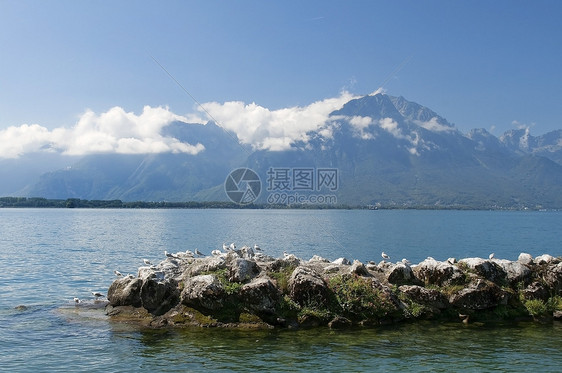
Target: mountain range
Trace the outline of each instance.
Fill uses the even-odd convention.
[[[0,195],[39,197],[55,199],[75,198],[100,200],[119,199],[126,201],[228,201],[229,197],[225,191],[225,181],[230,172],[242,166],[254,170],[261,180],[258,203],[287,202],[278,196],[333,197],[329,202],[354,206],[395,207],[520,208],[562,208],[562,129],[535,137],[530,134],[529,128],[511,130],[498,137],[481,128],[463,134],[444,118],[428,108],[400,97],[377,94],[353,99],[331,114],[323,125],[281,151],[255,150],[249,145],[242,145],[234,133],[228,132],[213,122],[198,124],[174,122],[164,128],[164,134],[192,144],[201,143],[206,149],[196,155],[168,153],[142,155],[96,154],[71,158],[59,155],[36,154],[17,159],[0,159]],[[330,171],[337,179],[322,179],[321,172]],[[239,187],[253,183],[242,178]]]

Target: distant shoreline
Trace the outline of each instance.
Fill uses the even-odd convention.
[[[559,211],[559,209],[551,209],[540,207],[512,206],[479,206],[457,205],[359,205],[352,206],[341,204],[330,204],[326,205],[312,204],[247,204],[243,205],[232,202],[216,201],[199,202],[195,201],[176,202],[160,201],[132,201],[110,200],[90,200],[74,198],[64,199],[50,199],[38,197],[0,197],[0,208],[83,208],[110,209],[295,209],[318,210],[445,210],[498,211]]]

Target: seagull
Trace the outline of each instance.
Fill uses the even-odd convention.
[[[405,258],[403,258],[401,262],[406,265],[410,265],[412,263],[409,261]]]
[[[123,276],[123,274],[117,270],[114,270],[114,274],[119,277]]]
[[[494,257],[494,253],[492,253],[489,255],[489,259],[493,259]]]
[[[147,265],[152,265],[152,263],[147,259],[143,259],[144,264]]]
[[[76,304],[82,303],[81,302],[81,300],[79,298],[75,297],[73,299]]]
[[[382,252],[381,255],[383,259],[390,259],[390,256],[388,255],[384,252]]]
[[[199,256],[204,256],[204,254],[202,254],[196,247],[195,252],[195,254]]]
[[[230,249],[233,250],[237,249],[236,248],[236,245],[233,243],[230,244]]]
[[[186,250],[185,254],[186,252],[186,256],[187,255],[191,257],[195,256],[194,255],[194,253],[190,250]]]
[[[214,256],[219,256],[221,255],[221,251],[219,250],[212,250],[211,254]]]
[[[171,258],[176,258],[176,256],[170,253],[168,253],[165,249],[164,253],[166,257]]]
[[[92,294],[95,298],[96,296],[96,299],[103,296],[103,294],[99,292],[92,292]]]
[[[229,247],[230,246],[227,246],[224,242],[222,247],[223,249],[223,251],[228,251]]]
[[[259,247],[256,243],[254,246],[254,250],[259,251],[261,251],[260,245]]]

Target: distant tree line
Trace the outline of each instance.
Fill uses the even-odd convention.
[[[451,206],[443,205],[378,205],[352,206],[340,204],[329,204],[325,205],[315,204],[250,204],[242,205],[232,202],[217,201],[201,202],[192,201],[184,202],[150,201],[142,201],[124,202],[120,200],[89,200],[73,198],[65,199],[49,199],[38,197],[0,197],[0,208],[86,208],[141,209],[362,209],[377,210],[398,209],[402,210],[406,209],[421,210],[538,210],[543,209],[540,207],[530,208],[519,206],[509,206],[487,205],[477,206],[456,204]]]
[[[111,208],[115,209],[126,208],[153,209],[258,209],[285,209],[289,208],[306,209],[320,209],[349,208],[348,206],[340,205],[315,205],[297,204],[293,205],[273,204],[250,204],[242,205],[232,202],[213,201],[205,202],[188,201],[190,202],[144,201],[124,202],[120,200],[89,200],[72,198],[66,199],[49,199],[37,197],[0,197],[0,208]]]

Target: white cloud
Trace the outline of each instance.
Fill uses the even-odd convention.
[[[414,123],[430,131],[435,132],[452,131],[456,131],[455,128],[445,125],[439,123],[437,117],[434,117],[428,121],[424,122],[420,121],[414,121]]]
[[[256,149],[281,150],[289,149],[292,143],[301,140],[307,142],[307,132],[319,130],[329,119],[330,113],[341,108],[344,104],[355,97],[349,93],[344,91],[338,97],[321,100],[304,107],[295,107],[272,110],[253,103],[248,104],[238,101],[227,102],[222,104],[215,102],[204,103],[199,110],[203,114],[210,114],[209,120],[214,120],[225,129],[236,133],[241,142],[252,145]]]
[[[254,103],[248,104],[238,101],[220,103],[214,102],[204,103],[195,113],[182,116],[172,113],[168,108],[145,106],[141,114],[126,111],[120,107],[114,107],[103,113],[99,114],[89,110],[82,114],[73,127],[61,127],[50,130],[37,124],[14,126],[0,131],[0,158],[16,158],[26,153],[37,152],[57,152],[67,155],[82,155],[96,153],[140,154],[169,152],[195,154],[204,150],[204,145],[183,143],[174,138],[161,135],[162,129],[173,121],[202,124],[212,120],[225,129],[234,132],[242,143],[250,144],[256,149],[277,151],[290,149],[295,141],[308,141],[307,131],[320,131],[325,136],[331,136],[332,130],[326,125],[331,123],[330,113],[343,107],[345,103],[357,97],[343,90],[337,97],[324,99],[303,107],[294,107],[272,110]],[[358,126],[367,126],[368,119],[358,117],[352,121]]]
[[[406,138],[402,133],[401,129],[399,128],[398,127],[398,123],[391,118],[387,117],[379,120],[379,126],[391,134],[395,137],[400,139],[404,139]]]
[[[0,158],[16,158],[26,153],[45,151],[54,152],[60,152],[66,155],[82,155],[96,153],[110,153],[133,154],[158,153],[166,152],[196,154],[205,148],[200,144],[193,145],[181,142],[175,138],[162,136],[161,129],[176,120],[187,121],[187,118],[174,114],[168,108],[144,106],[142,114],[138,115],[131,112],[125,112],[121,107],[114,107],[104,113],[98,115],[91,111],[86,111],[72,128],[61,127],[50,130],[37,124],[16,126],[9,127],[0,131]]]
[[[370,117],[353,116],[349,120],[349,122],[358,137],[366,140],[375,138],[374,134],[366,131],[370,125],[374,124],[374,120]]]

